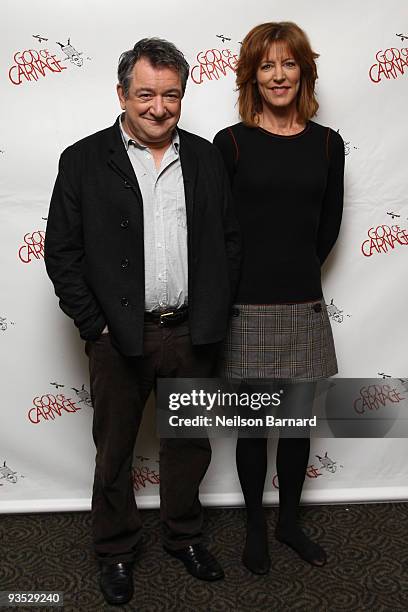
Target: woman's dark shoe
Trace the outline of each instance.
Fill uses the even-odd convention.
[[[275,531],[275,535],[277,540],[288,545],[291,548],[304,560],[314,566],[319,567],[324,566],[327,562],[327,557],[324,549],[318,544],[308,538],[300,527],[296,526],[288,528],[283,528],[278,525]]]
[[[263,575],[269,573],[271,562],[268,549],[268,538],[266,521],[262,521],[257,524],[248,524],[247,529],[246,541],[242,557],[242,561],[246,568],[253,573],[259,575]]]

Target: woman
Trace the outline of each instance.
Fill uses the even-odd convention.
[[[236,69],[239,111],[242,122],[220,131],[213,140],[224,158],[230,178],[244,243],[244,258],[240,284],[224,357],[223,374],[230,378],[274,378],[296,381],[314,381],[334,375],[338,370],[330,324],[322,294],[320,269],[335,243],[339,231],[343,205],[344,144],[337,132],[311,121],[318,108],[314,90],[317,73],[314,53],[304,32],[294,22],[263,23],[251,30],[244,39]],[[310,438],[281,438],[278,443],[277,462],[280,506],[276,537],[290,546],[307,562],[319,566],[326,564],[326,554],[322,547],[309,539],[299,526],[296,517],[310,451]],[[244,564],[255,574],[267,573],[270,566],[265,515],[261,504],[267,467],[267,438],[239,438],[237,445],[237,467],[247,509],[247,534],[243,557]]]

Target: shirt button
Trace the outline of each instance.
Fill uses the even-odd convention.
[[[126,258],[124,258],[121,263],[121,267],[124,268],[128,267],[129,263],[129,260]]]
[[[121,300],[121,302],[122,306],[127,307],[129,305],[129,301],[126,297],[122,297]]]
[[[121,228],[126,229],[129,225],[129,220],[127,219],[123,219],[120,224]]]

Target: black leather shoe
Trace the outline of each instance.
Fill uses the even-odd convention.
[[[224,572],[223,570],[213,555],[201,544],[194,544],[182,549],[172,550],[164,547],[164,549],[167,553],[183,562],[186,569],[192,576],[201,580],[212,581],[218,580],[224,578]]]
[[[102,593],[107,603],[114,605],[124,604],[131,600],[133,593],[133,577],[132,572],[133,564],[121,562],[113,563],[102,562],[101,567],[100,580],[99,582]]]

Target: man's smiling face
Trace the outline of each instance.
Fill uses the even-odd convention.
[[[121,107],[125,112],[124,127],[130,136],[145,146],[157,146],[164,145],[171,141],[173,131],[177,124],[181,113],[182,86],[179,73],[174,69],[164,66],[152,66],[148,59],[141,57],[134,66],[127,97],[122,86],[118,84],[117,89]]]

